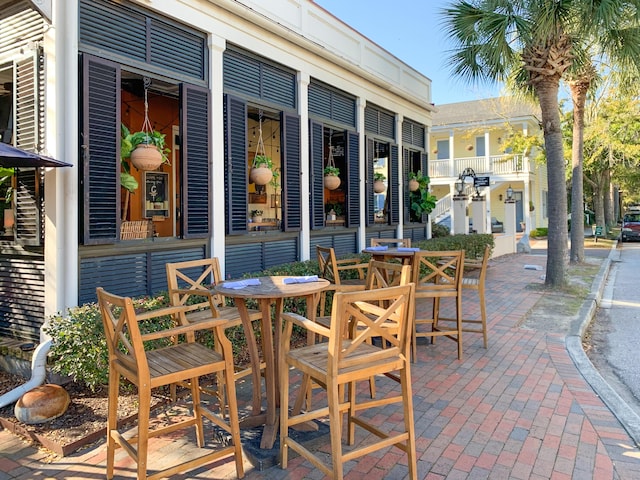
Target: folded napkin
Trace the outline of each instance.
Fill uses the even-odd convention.
[[[410,247],[398,247],[397,250],[399,252],[415,252],[420,251],[420,248]]]
[[[237,289],[241,289],[253,285],[261,285],[260,280],[256,278],[251,278],[237,281],[228,281],[224,282],[222,286],[226,288]]]
[[[388,246],[371,246],[366,249],[366,250],[371,251],[384,251],[388,250]]]
[[[283,279],[283,283],[285,284],[306,283],[311,282],[315,282],[319,281],[319,279],[317,275],[307,275],[309,276],[304,276],[288,277]]]

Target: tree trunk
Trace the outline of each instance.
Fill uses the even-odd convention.
[[[534,87],[540,103],[542,122],[547,160],[548,182],[548,206],[549,220],[547,258],[545,285],[559,287],[565,285],[568,252],[567,243],[568,238],[567,221],[567,203],[566,180],[562,135],[558,101],[559,79],[552,77],[535,84]]]
[[[607,182],[604,182],[604,173],[602,172],[597,175],[596,179],[596,183],[594,189],[594,194],[593,201],[594,199],[595,222],[597,226],[605,227],[604,202],[604,184]]]
[[[574,109],[573,116],[572,151],[572,176],[571,199],[571,235],[570,262],[575,264],[584,262],[584,196],[583,177],[584,119],[586,98],[590,82],[581,80],[570,83],[570,87]]]
[[[606,180],[606,186],[604,190],[604,215],[605,223],[607,227],[607,231],[610,231],[611,227],[615,226],[616,222],[614,212],[613,185],[611,179],[611,169],[609,168],[605,170]]]

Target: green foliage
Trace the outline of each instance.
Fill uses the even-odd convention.
[[[409,179],[418,181],[419,186],[417,190],[409,192],[409,197],[411,208],[411,220],[414,221],[421,222],[423,214],[429,214],[435,207],[437,200],[437,198],[429,192],[428,187],[430,179],[427,175],[423,175],[421,171],[416,172],[409,172]]]
[[[45,328],[46,333],[52,337],[52,345],[49,355],[49,359],[53,371],[59,374],[72,377],[76,382],[84,384],[93,391],[97,388],[108,383],[108,353],[101,315],[97,303],[88,303],[68,310],[65,315],[59,314],[50,318],[50,324]],[[136,309],[153,309],[168,305],[167,295],[160,295],[156,297],[146,297],[133,301]],[[140,328],[143,333],[154,331],[167,327],[172,320],[168,317],[165,322],[140,322]]]
[[[530,237],[533,238],[544,237],[548,236],[548,228],[544,228],[540,227],[530,232]]]
[[[336,216],[340,216],[344,214],[344,205],[343,203],[335,202],[330,202],[326,204],[325,205],[325,213],[327,214],[332,210],[335,212]]]
[[[434,223],[436,222],[432,222],[431,227],[432,238],[439,238],[446,237],[450,236],[450,229],[446,225],[438,224]]]
[[[121,124],[121,131],[122,135],[121,144],[121,159],[129,158],[133,150],[139,145],[143,144],[156,146],[162,155],[163,163],[169,163],[168,155],[171,151],[166,145],[165,135],[155,130],[151,132],[139,131],[132,134],[124,124]]]
[[[324,175],[327,176],[339,176],[340,172],[339,168],[338,168],[334,166],[326,166],[324,169]]]
[[[384,181],[386,180],[386,176],[383,174],[379,172],[375,172],[373,177],[374,181]]]
[[[472,259],[481,258],[484,253],[485,246],[490,244],[492,251],[494,247],[494,238],[492,234],[476,234],[470,235],[459,234],[455,235],[450,235],[446,237],[433,238],[419,242],[415,245],[421,249],[434,251],[441,250],[465,250],[465,258]]]
[[[132,193],[139,187],[137,180],[130,173],[124,172],[120,172],[120,182],[121,186],[127,190]]]
[[[262,216],[263,214],[263,210],[257,209],[253,210],[251,210],[251,217]]]

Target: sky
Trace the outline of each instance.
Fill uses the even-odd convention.
[[[473,85],[451,76],[446,64],[448,51],[447,36],[440,24],[440,10],[450,4],[451,0],[314,0],[317,4],[395,56],[432,80],[432,100],[436,105],[481,99],[500,96],[500,86],[484,84]]]

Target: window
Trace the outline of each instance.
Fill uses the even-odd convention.
[[[437,143],[437,159],[440,160],[449,159],[450,157],[449,142],[448,138],[447,140],[438,140]]]
[[[389,183],[389,143],[374,141],[373,174],[374,210],[375,223],[388,223],[389,205],[388,187]]]
[[[478,136],[480,137],[476,137],[475,141],[476,149],[476,156],[484,156],[486,155],[485,146],[485,137],[483,136]]]

